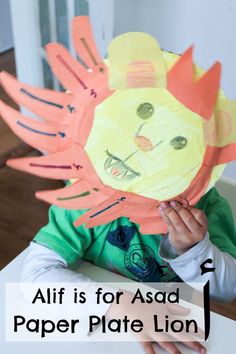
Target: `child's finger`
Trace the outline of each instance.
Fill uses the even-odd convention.
[[[174,233],[175,232],[176,234],[176,231],[168,216],[168,214],[167,216],[161,208],[160,210],[160,214],[165,223],[168,225],[168,230],[170,233]]]
[[[204,212],[199,209],[195,208],[192,208],[191,213],[193,214],[195,218],[201,226],[207,226],[208,222],[207,218]]]
[[[183,343],[189,348],[199,353],[206,353],[206,349],[201,343],[194,341],[191,342],[191,341]]]
[[[165,202],[166,203],[161,203],[161,209],[165,214],[165,216],[169,218],[170,222],[171,222],[175,229],[178,233],[185,233],[183,234],[189,233],[189,231],[187,227],[181,218],[178,214],[169,204]]]
[[[188,210],[182,207],[182,205],[176,201],[171,201],[170,203],[171,205],[180,216],[189,230],[189,231],[193,233],[197,231],[202,225],[199,223],[198,222],[194,215]]]
[[[198,222],[201,226],[204,226],[208,224],[208,222],[207,218],[205,214],[202,210],[198,209],[186,204],[183,204],[183,208],[184,208],[190,211],[194,216]]]
[[[144,350],[146,354],[156,354],[153,348],[151,341],[150,342],[144,341],[140,341],[140,343]]]
[[[182,354],[182,353],[173,342],[166,342],[162,341],[164,342],[158,342],[159,345],[170,354]]]

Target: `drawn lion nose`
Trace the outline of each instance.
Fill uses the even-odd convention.
[[[139,148],[140,149],[144,151],[149,151],[153,150],[154,147],[151,141],[147,138],[143,136],[136,136],[134,139],[134,140],[136,144]]]

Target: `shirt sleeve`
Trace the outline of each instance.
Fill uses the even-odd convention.
[[[206,283],[209,279],[210,283],[210,290],[211,296],[217,300],[225,302],[233,300],[236,296],[236,260],[230,254],[221,251],[210,241],[208,232],[204,239],[199,242],[199,243],[183,254],[179,256],[176,255],[174,251],[170,252],[168,237],[165,238],[161,243],[159,254],[162,258],[168,262],[172,268],[181,279],[187,283]],[[210,265],[205,265],[208,267],[215,268],[215,272],[208,272],[202,275],[200,265],[209,258],[214,262]]]
[[[57,253],[70,265],[74,264],[78,259],[82,257],[86,249],[90,246],[93,241],[94,235],[93,229],[86,228],[82,225],[76,228],[73,223],[77,218],[83,214],[87,210],[69,210],[52,205],[49,210],[49,220],[48,224],[39,230],[35,237],[33,241],[37,243],[45,246],[49,248]]]
[[[86,288],[86,297],[87,301],[83,304],[83,312],[78,314],[80,319],[81,327],[80,325],[81,333],[86,336],[89,334],[88,321],[88,317],[92,314],[100,317],[105,314],[111,305],[103,302],[98,305],[94,303],[94,292],[96,287],[90,278],[76,271],[70,269],[65,259],[51,249],[43,245],[41,245],[32,241],[28,249],[28,254],[25,260],[21,276],[21,283],[51,283],[62,282],[64,287],[66,283],[73,283],[75,287],[79,287]],[[103,284],[103,290],[115,293],[117,289],[112,288]],[[22,284],[21,289],[24,297],[28,300],[28,293]],[[57,307],[56,310],[52,307],[51,311],[57,311]]]

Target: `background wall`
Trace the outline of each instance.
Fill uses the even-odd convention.
[[[209,68],[216,60],[220,60],[223,65],[222,82],[222,87],[229,98],[236,98],[236,43],[235,39],[236,33],[236,0],[115,0],[115,17],[114,22],[115,35],[128,31],[142,31],[147,32],[155,36],[163,49],[177,53],[181,53],[191,45],[195,43],[195,51],[194,56],[197,63],[205,69]],[[235,162],[228,165],[224,173],[225,177],[236,179],[236,164]]]
[[[12,35],[11,24],[10,11],[9,0],[0,0],[0,53],[1,53],[13,47],[13,40]]]

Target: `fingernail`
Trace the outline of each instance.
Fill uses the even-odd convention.
[[[205,354],[206,352],[206,348],[202,348],[201,350],[201,354]]]
[[[176,201],[171,201],[170,204],[171,206],[176,207],[177,205]]]
[[[161,209],[163,209],[167,208],[168,204],[165,202],[164,202],[160,204]]]

